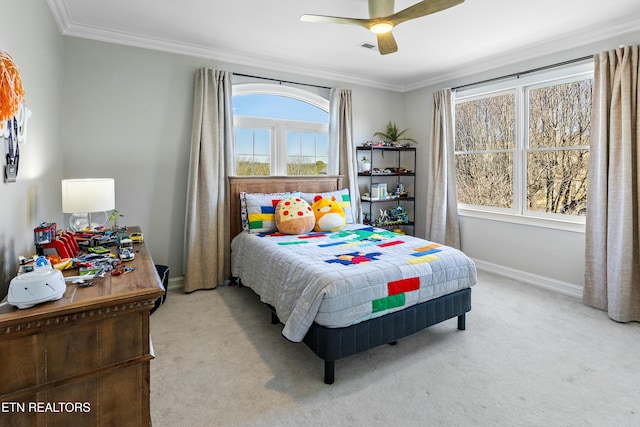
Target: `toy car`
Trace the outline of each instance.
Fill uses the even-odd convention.
[[[104,254],[110,252],[110,250],[109,249],[102,246],[95,246],[88,248],[88,251],[93,253],[100,254]]]
[[[124,238],[121,238],[119,242],[119,248],[122,249],[129,249],[130,251],[133,250],[133,241],[128,237]]]
[[[134,260],[135,256],[133,252],[130,250],[126,248],[120,248],[118,253],[119,257],[122,261],[130,261]]]
[[[143,234],[140,232],[134,232],[130,234],[130,239],[135,243],[140,243],[144,241]]]

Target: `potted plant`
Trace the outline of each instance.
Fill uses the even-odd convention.
[[[393,145],[399,145],[398,142],[401,141],[406,141],[414,143],[418,142],[409,137],[405,136],[405,133],[409,130],[407,129],[400,131],[395,123],[390,120],[386,127],[385,131],[376,132],[373,136],[380,136]]]
[[[363,155],[361,159],[361,172],[363,172],[363,173],[371,170],[371,163],[369,158],[365,155]]]
[[[118,223],[118,219],[119,217],[123,217],[125,216],[117,211],[117,210],[113,209],[108,219],[108,221],[112,221],[113,222],[112,229],[113,231],[117,231],[119,230]]]

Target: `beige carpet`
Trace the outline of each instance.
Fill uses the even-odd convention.
[[[248,288],[226,287],[189,294],[170,292],[165,304],[151,316],[151,331],[156,357],[151,363],[151,409],[153,426],[471,426],[640,426],[640,323],[620,324],[609,319],[605,313],[585,306],[577,299],[483,273],[472,294],[472,310],[467,316],[467,331],[457,331],[455,318],[397,342],[396,346],[383,346],[337,361],[335,385],[323,384],[323,362],[304,345],[287,342],[280,334],[282,325],[270,325],[270,312]]]

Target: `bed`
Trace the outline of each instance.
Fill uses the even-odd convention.
[[[284,235],[267,231],[250,233],[242,229],[241,193],[266,194],[293,192],[331,194],[342,189],[342,176],[323,176],[316,177],[230,177],[231,219],[231,260],[232,276],[243,286],[251,288],[272,311],[272,323],[284,323],[282,335],[292,342],[304,342],[324,363],[324,382],[331,385],[335,379],[335,361],[383,344],[394,344],[398,340],[435,324],[457,317],[457,329],[465,330],[466,315],[471,309],[471,288],[476,282],[475,264],[460,251],[443,245],[363,224],[351,223],[333,233],[310,232],[299,235]]]

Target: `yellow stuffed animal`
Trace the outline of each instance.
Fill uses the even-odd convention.
[[[314,231],[337,231],[344,227],[346,223],[346,217],[343,209],[337,202],[335,196],[332,196],[330,200],[323,198],[319,195],[314,198],[312,206],[316,221]]]

